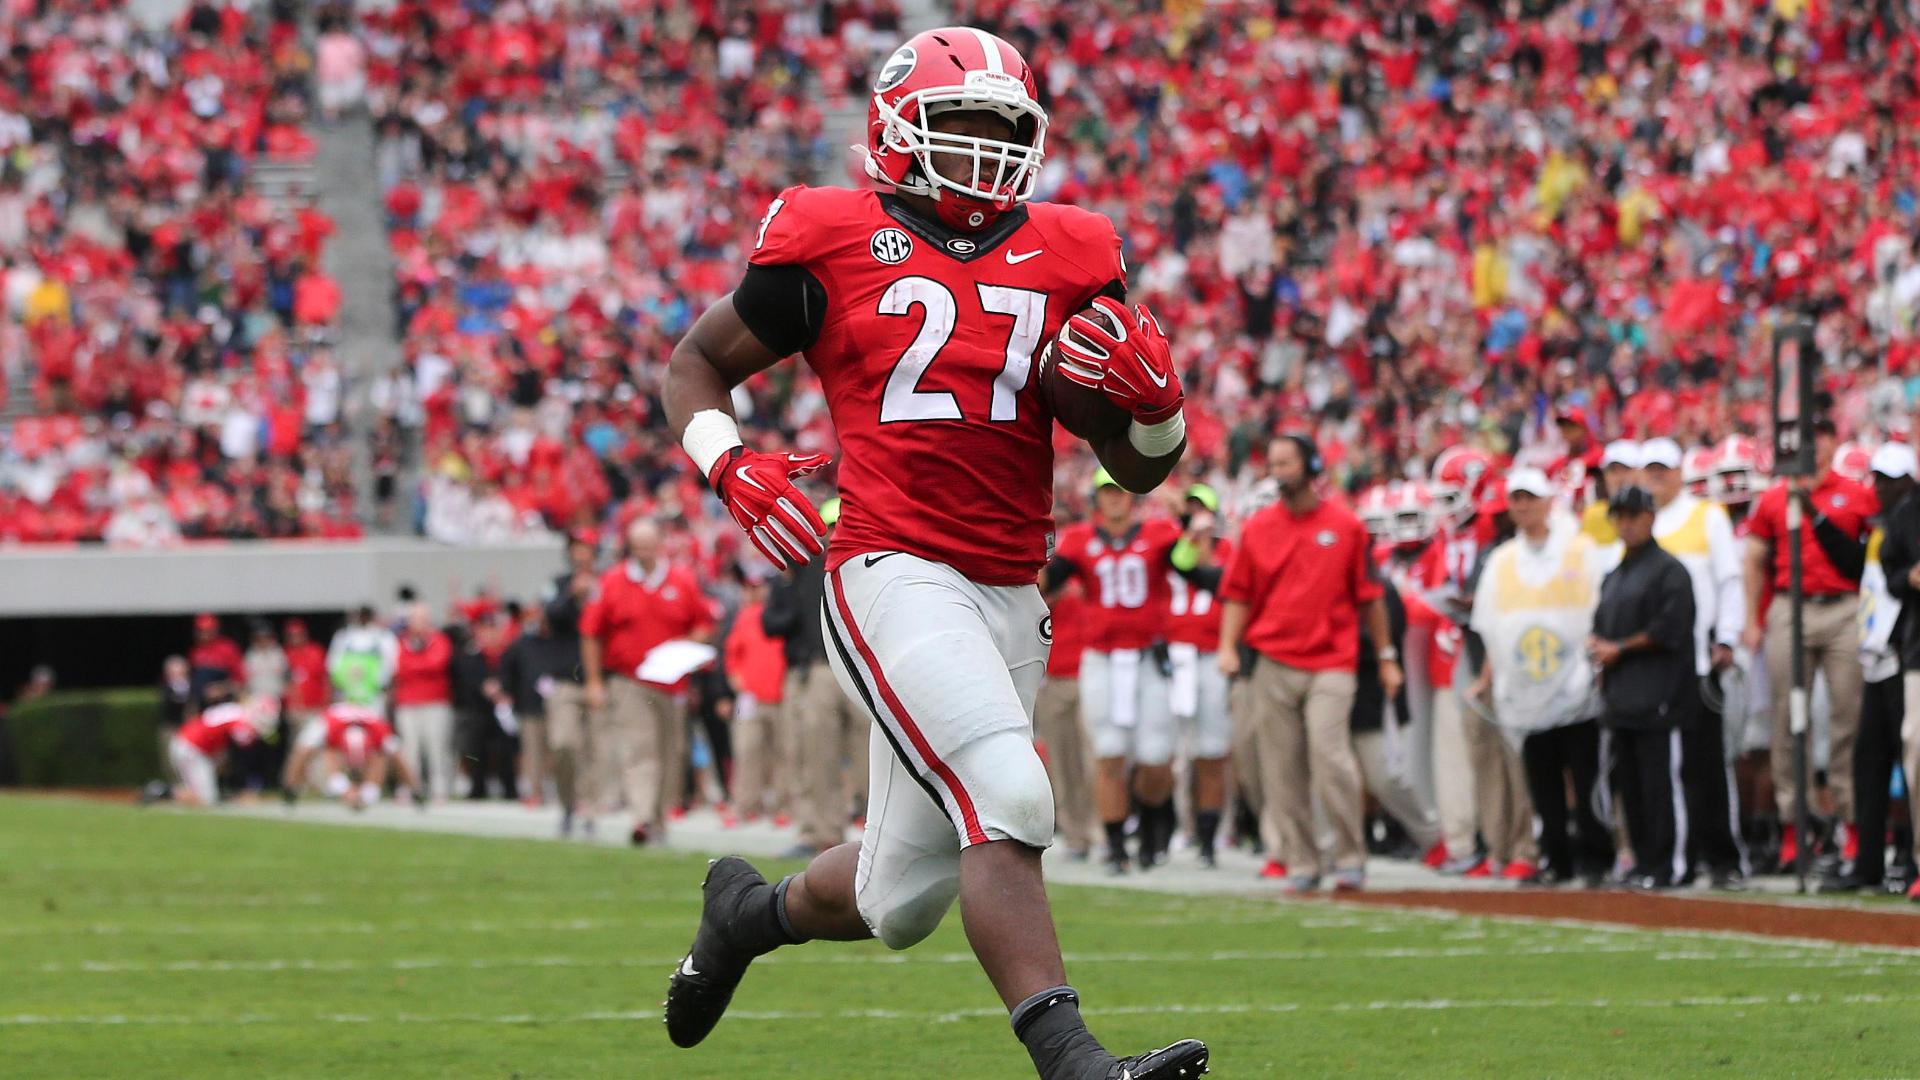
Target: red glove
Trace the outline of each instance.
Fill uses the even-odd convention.
[[[821,454],[756,453],[737,446],[715,462],[709,474],[709,483],[755,546],[778,568],[801,564],[823,550],[827,528],[810,501],[795,488],[790,479],[819,471],[829,463],[829,458]]]
[[[1118,335],[1084,311],[1073,316],[1059,337],[1057,361],[1060,374],[1085,387],[1100,390],[1145,426],[1167,421],[1182,409],[1183,393],[1172,361],[1169,343],[1156,320],[1142,304],[1131,312],[1110,297],[1101,296],[1092,301],[1119,329]]]

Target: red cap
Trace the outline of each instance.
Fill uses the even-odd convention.
[[[203,612],[196,615],[194,619],[194,628],[198,631],[217,630],[219,625],[217,616],[209,612]]]
[[[1578,406],[1570,406],[1560,410],[1556,416],[1556,423],[1573,423],[1590,430],[1591,426],[1587,414],[1583,408]]]
[[[307,633],[307,625],[301,617],[289,617],[283,624],[283,633],[292,634],[296,632],[303,634]]]

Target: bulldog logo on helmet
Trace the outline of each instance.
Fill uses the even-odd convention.
[[[883,93],[896,87],[912,73],[917,63],[917,53],[911,45],[902,45],[892,55],[882,69],[874,86],[874,93]]]

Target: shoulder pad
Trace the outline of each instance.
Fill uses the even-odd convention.
[[[873,193],[849,189],[798,185],[785,189],[771,202],[757,226],[749,263],[759,265],[801,265],[819,257],[846,234],[847,228],[863,214],[862,204],[874,199]]]

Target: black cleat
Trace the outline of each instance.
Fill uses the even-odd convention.
[[[1108,1080],[1181,1080],[1206,1074],[1209,1052],[1204,1042],[1188,1039],[1146,1054],[1117,1061],[1108,1072]]]
[[[732,932],[742,897],[751,889],[768,886],[764,877],[743,859],[730,855],[712,863],[702,886],[704,901],[701,923],[691,950],[675,969],[670,980],[664,1018],[670,1040],[677,1046],[688,1049],[700,1043],[719,1022],[754,955],[734,945]]]

